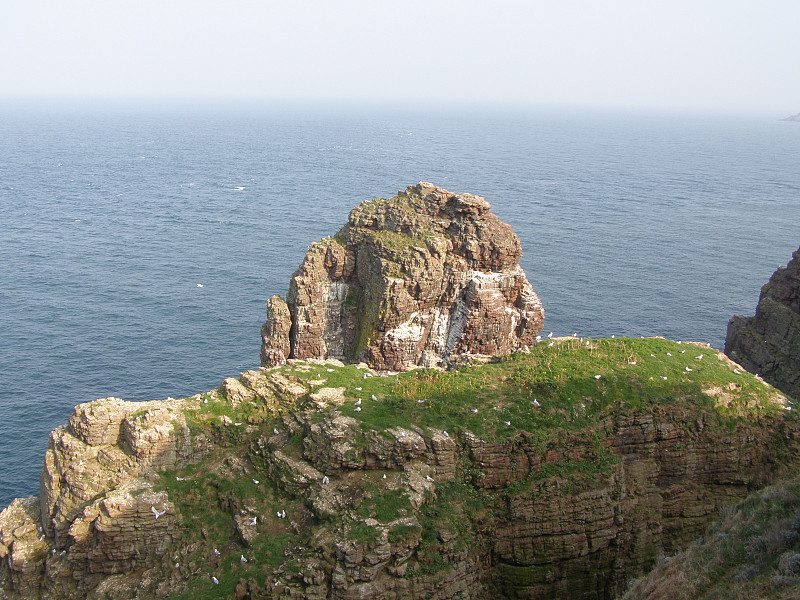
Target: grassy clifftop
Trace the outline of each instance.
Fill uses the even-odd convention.
[[[539,592],[546,597],[560,587],[573,590],[575,597],[610,594],[664,549],[671,551],[701,531],[718,507],[792,466],[794,448],[783,427],[794,428],[798,420],[787,399],[707,346],[657,339],[562,339],[540,341],[529,353],[447,371],[425,370],[380,376],[363,366],[318,362],[296,362],[264,372],[305,390],[295,404],[281,407],[258,396],[236,404],[219,392],[203,396],[185,412],[193,433],[213,438],[216,448],[202,463],[162,474],[161,485],[178,507],[185,544],[173,558],[187,583],[182,598],[211,598],[240,591],[255,597],[278,597],[282,590],[308,598],[329,589],[398,594],[407,597],[461,597],[425,592],[435,580],[445,589],[472,572],[471,588],[504,597]],[[668,498],[649,503],[653,494],[688,493],[686,513],[664,508]],[[574,567],[552,567],[571,562],[584,568],[607,570],[584,588]],[[680,462],[681,474],[662,464],[659,473],[640,474],[653,461]],[[643,509],[663,512],[663,523],[644,525],[658,514],[640,514]],[[541,532],[509,531],[538,521]],[[590,511],[602,512],[612,523],[594,523]],[[598,540],[613,533],[621,549]],[[580,526],[552,522],[571,518],[583,522]],[[494,545],[495,564],[487,564],[487,553]],[[521,556],[515,544],[531,546]]]

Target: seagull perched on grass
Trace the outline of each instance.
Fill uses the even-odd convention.
[[[372,393],[371,398],[373,401],[377,401],[378,400],[376,396],[373,394]]]
[[[435,480],[431,477],[428,475],[426,475],[426,480],[429,482],[434,482]]]
[[[511,422],[510,421],[506,421],[504,422],[506,426],[510,426],[511,424]]]
[[[243,563],[247,563],[248,561],[243,555],[240,555],[240,562]]]
[[[662,376],[662,379],[666,381],[667,379],[667,377],[666,376]]]
[[[167,512],[167,510],[158,511],[155,507],[151,505],[151,511],[154,515],[156,520]]]
[[[277,431],[277,428],[273,428],[273,432],[276,436],[277,435],[280,433],[278,429]]]
[[[356,406],[354,410],[356,412],[361,412],[361,410],[362,410],[360,406]]]
[[[702,360],[703,358],[703,354],[700,355],[695,358],[698,360]]]
[[[328,476],[323,476],[322,480],[322,484],[325,485],[326,485],[329,483],[329,479]]]
[[[255,517],[250,517],[250,525],[253,526],[257,526],[257,516],[253,516]]]
[[[687,372],[691,372],[694,370],[690,368],[687,365],[685,368],[686,373]]]
[[[474,408],[470,410],[474,414],[478,413],[478,409]]]
[[[534,399],[533,404],[535,407],[539,407],[540,405],[540,404],[537,399]]]
[[[216,547],[215,549],[214,547],[214,555],[219,557],[221,554]]]
[[[218,580],[215,576],[212,576],[211,579],[214,584],[215,585],[219,585],[219,581]]]
[[[671,357],[673,355],[669,352],[667,352],[667,356]]]
[[[599,380],[601,377],[601,375],[599,374],[594,376],[595,378],[595,379]]]
[[[449,437],[449,435],[447,431],[446,430],[442,430],[444,431],[442,432],[445,437]]]
[[[555,343],[551,341],[548,345],[548,347],[552,347],[554,344]]]
[[[255,485],[259,485],[260,481],[256,479],[252,479],[253,484]]]
[[[361,398],[358,398],[358,399],[355,403],[356,406],[360,406],[362,402]]]
[[[551,339],[553,336],[553,332],[550,332],[548,335],[548,339]]]

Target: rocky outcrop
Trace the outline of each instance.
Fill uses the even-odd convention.
[[[623,590],[629,578],[646,570],[660,553],[673,553],[695,539],[721,508],[800,466],[800,426],[787,399],[706,347],[660,341],[615,340],[589,345],[599,363],[587,367],[592,374],[609,355],[619,354],[618,376],[635,378],[634,368],[661,368],[671,375],[620,380],[647,394],[664,387],[649,404],[633,410],[605,394],[623,394],[608,367],[600,377],[561,370],[543,385],[533,371],[556,356],[587,361],[586,346],[566,338],[497,364],[474,367],[468,374],[432,372],[391,376],[335,361],[299,361],[226,379],[218,390],[189,398],[137,404],[110,398],[78,406],[66,426],[54,430],[42,474],[41,498],[19,499],[0,514],[0,599],[150,598],[214,589],[217,597],[322,599],[393,598],[400,600],[474,598],[543,598],[610,599]],[[436,381],[452,392],[460,381],[484,382],[474,389],[475,411],[433,398]],[[580,401],[550,393],[566,377],[577,377]],[[445,411],[449,430],[423,421]],[[517,404],[514,423],[496,413]],[[537,389],[541,403],[526,394]],[[695,374],[708,373],[709,385]]]
[[[503,355],[532,344],[542,327],[544,310],[519,264],[522,249],[515,233],[491,212],[489,203],[479,196],[453,193],[425,182],[401,191],[395,198],[369,200],[351,211],[348,223],[335,236],[313,244],[292,279],[286,301],[275,295],[267,303],[267,321],[262,328],[261,363],[265,366],[280,364],[288,358],[331,358],[353,362],[364,361],[379,369],[402,370],[415,365],[434,366],[472,354]]]
[[[800,250],[798,250],[785,268],[779,268],[762,289],[754,317],[735,316],[729,321],[724,353],[752,373],[757,373],[767,381],[791,397],[800,398]]]

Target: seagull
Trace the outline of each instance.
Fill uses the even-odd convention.
[[[578,337],[577,331],[576,333],[573,333],[572,337]]]
[[[551,341],[548,345],[548,347],[552,347],[554,344],[555,343]]]
[[[631,365],[635,365],[638,363],[635,361],[629,361],[629,364]]]
[[[536,338],[536,342],[541,341],[542,338],[541,335],[537,335]]]
[[[667,377],[666,376],[662,376],[662,379],[666,381],[667,379]]]
[[[317,373],[317,378],[321,378],[321,374],[319,373]]]
[[[214,552],[215,556],[220,556],[221,554],[216,547],[215,549],[214,547]]]
[[[540,404],[537,399],[534,399],[533,404],[535,407],[539,407],[540,405]]]
[[[326,485],[329,483],[329,479],[328,476],[323,476],[322,480],[322,484],[325,485]]]
[[[219,583],[218,579],[214,576],[211,577],[213,583],[216,585],[219,585]]]
[[[588,348],[590,346],[590,342],[588,339],[585,344]]]
[[[506,426],[510,426],[511,424],[511,422],[510,421],[506,421],[504,422]]]
[[[240,562],[243,563],[247,563],[248,561],[243,555],[240,555]]]
[[[426,480],[429,482],[434,482],[435,480],[431,477],[427,475],[426,476]]]
[[[649,355],[654,358],[656,358],[656,356],[652,353]]]
[[[174,566],[176,569],[179,568],[179,564],[177,561]]]
[[[234,426],[238,426],[237,427],[242,425],[242,422],[236,422],[235,421]]]
[[[386,479],[386,474],[383,474],[382,479]]]
[[[740,374],[740,371],[738,369],[734,369],[734,373],[736,374]]]
[[[548,339],[551,339],[553,336],[553,332],[550,332],[548,336]]]
[[[470,410],[472,411],[471,412],[475,414],[478,413],[478,409],[474,408]]]
[[[260,481],[256,479],[252,479],[253,484],[255,485],[259,485]]]
[[[362,391],[362,387],[356,387],[355,389],[358,391]]]
[[[327,368],[326,371],[331,373],[335,372],[335,370],[330,368]]]
[[[357,402],[355,402],[356,407],[357,406],[360,406],[362,402],[361,398],[358,398]]]
[[[703,354],[700,355],[695,358],[698,360],[702,360],[703,358]]]
[[[680,352],[681,354],[685,354],[686,350],[681,350]]]
[[[366,371],[363,375],[363,376],[364,381],[367,377],[367,375]]]
[[[181,477],[177,477],[176,475],[176,481],[184,481],[185,479]]]
[[[377,401],[378,400],[376,396],[373,394],[372,393],[371,398],[373,401]]]
[[[278,429],[277,431],[277,428],[273,428],[273,432],[276,436],[277,435],[280,433]]]
[[[687,365],[685,368],[686,373],[687,372],[691,372],[694,370],[690,368]]]
[[[199,283],[195,285],[198,287],[196,288],[203,288],[204,286],[205,285]]]
[[[257,526],[257,516],[253,516],[255,517],[250,517],[250,525],[253,526]]]
[[[162,511],[158,511],[155,507],[151,505],[151,511],[154,515],[156,520],[167,512],[166,509]]]
[[[447,431],[445,430],[443,430],[443,434],[445,437],[449,437],[449,435]]]
[[[616,336],[615,335],[615,334],[612,334],[611,338],[612,337],[613,340]]]
[[[284,519],[286,518],[286,515],[285,510],[282,510],[281,513],[281,518]]]
[[[362,407],[358,406],[353,410],[356,412],[361,412],[361,408]]]
[[[601,377],[601,375],[599,374],[594,376],[595,378],[595,379],[599,380]]]
[[[667,356],[671,357],[673,355],[669,352],[667,352]]]

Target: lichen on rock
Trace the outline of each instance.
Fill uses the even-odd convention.
[[[522,253],[518,236],[492,212],[486,199],[470,194],[455,194],[428,183],[419,183],[389,199],[372,199],[351,210],[348,223],[334,236],[313,244],[292,279],[286,301],[275,295],[268,301],[266,322],[262,329],[261,362],[265,367],[280,364],[288,358],[333,358],[345,361],[366,361],[377,369],[402,370],[418,365],[432,367],[470,355],[504,355],[532,344],[543,325],[544,310],[518,262]]]

